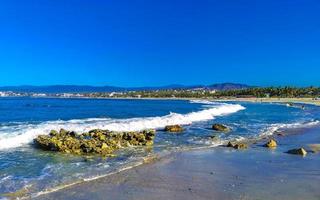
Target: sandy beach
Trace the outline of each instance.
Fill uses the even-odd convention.
[[[291,103],[308,104],[313,105],[320,106],[320,100],[318,99],[319,100],[312,98],[224,98],[222,99],[212,99],[215,101],[227,101],[252,102],[258,102],[277,103]]]
[[[248,150],[236,150],[225,147],[219,147],[207,149],[174,153],[159,160],[130,169],[104,178],[75,185],[61,190],[37,197],[36,199],[153,199],[172,199],[176,200],[197,199],[269,199],[289,199],[320,199],[320,193],[318,189],[320,182],[320,158],[318,153],[312,153],[309,144],[320,143],[319,127],[312,127],[314,128],[291,130],[287,136],[276,136],[279,146],[275,149],[269,149],[262,146],[267,140],[263,140],[251,145]],[[305,147],[308,151],[308,155],[304,157],[297,155],[292,155],[285,153],[289,148]]]

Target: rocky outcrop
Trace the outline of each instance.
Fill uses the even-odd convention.
[[[230,128],[222,124],[213,124],[212,127],[213,130],[223,132],[229,132],[230,130]]]
[[[300,155],[304,156],[307,155],[307,151],[303,148],[300,148],[296,149],[292,149],[287,152],[287,153],[292,154]]]
[[[149,130],[138,132],[113,132],[105,130],[95,129],[97,130],[92,130],[86,133],[78,134],[72,131],[67,131],[62,128],[59,132],[55,131],[51,131],[48,135],[39,135],[34,141],[35,146],[43,150],[56,151],[81,155],[84,154],[98,154],[104,156],[113,156],[113,152],[118,149],[131,146],[148,146],[152,145],[155,135],[155,130]]]
[[[247,149],[248,147],[249,146],[245,143],[237,143],[229,142],[227,145],[227,147],[230,147],[236,149]]]
[[[175,133],[179,132],[182,132],[183,131],[183,127],[179,125],[170,125],[165,127],[165,131],[170,132],[177,132]]]
[[[277,147],[277,143],[274,139],[270,139],[264,146],[270,148],[276,148]]]

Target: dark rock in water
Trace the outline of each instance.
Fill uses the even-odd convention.
[[[229,141],[227,145],[225,146],[229,147],[233,147],[232,148],[236,145],[235,144]]]
[[[59,133],[55,131],[51,131],[49,135],[41,135],[34,139],[34,144],[39,148],[44,150],[64,152],[66,153],[79,154],[77,155],[98,154],[104,156],[113,156],[113,151],[122,148],[132,146],[148,146],[153,145],[153,141],[155,136],[155,130],[147,130],[139,132],[113,132],[105,130],[93,130],[88,133],[77,134],[74,132],[61,129]]]
[[[182,132],[183,131],[183,127],[179,125],[170,125],[165,127],[165,131],[170,132]]]
[[[270,148],[276,148],[277,146],[277,142],[273,139],[269,140],[264,146]]]
[[[229,132],[230,130],[230,128],[222,124],[214,124],[212,127],[212,129],[217,131],[224,132]]]
[[[229,143],[225,146],[230,147],[236,149],[247,149],[248,147],[248,145],[244,143],[237,143],[227,142]]]
[[[292,149],[287,152],[287,153],[292,154],[300,155],[304,156],[307,155],[307,151],[303,148],[300,148],[296,149]]]

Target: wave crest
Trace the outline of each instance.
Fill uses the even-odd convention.
[[[237,104],[218,104],[211,107],[211,108],[195,112],[187,113],[188,114],[171,113],[165,116],[140,118],[122,119],[101,118],[79,119],[64,121],[62,120],[45,122],[38,124],[21,124],[13,126],[6,126],[0,127],[0,149],[7,149],[21,146],[30,143],[36,137],[41,134],[49,133],[51,129],[58,130],[61,128],[78,132],[85,132],[94,129],[103,129],[113,131],[137,131],[147,129],[161,129],[168,125],[178,124],[183,125],[191,124],[195,122],[210,120],[214,119],[217,116],[221,116],[237,112],[246,108]]]

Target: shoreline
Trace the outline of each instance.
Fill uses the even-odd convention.
[[[38,196],[34,199],[86,199],[90,198],[97,199],[205,199],[254,199],[261,198],[268,193],[268,199],[279,199],[279,196],[272,196],[272,194],[277,195],[282,191],[285,199],[300,199],[304,197],[308,199],[318,199],[320,194],[315,188],[320,182],[320,171],[317,166],[320,162],[318,155],[310,153],[305,157],[283,153],[288,149],[299,145],[306,146],[311,142],[320,142],[317,133],[320,129],[317,125],[316,127],[297,130],[286,136],[274,136],[279,143],[279,147],[275,149],[269,149],[262,146],[266,139],[260,141],[255,144],[251,144],[249,149],[243,150],[236,150],[221,146],[214,148],[201,149],[175,152],[169,154],[123,171],[113,173],[104,177],[89,181],[83,182],[52,192]],[[265,183],[270,187],[269,191],[264,191]],[[290,189],[292,194],[284,193]],[[299,185],[300,189],[295,191]],[[319,177],[314,175],[319,173]],[[302,192],[301,187],[305,189]]]
[[[22,197],[22,199],[34,198],[37,199],[46,199],[53,195],[56,200],[55,193],[59,194],[64,192],[68,192],[78,188],[78,187],[85,189],[84,186],[91,184],[99,183],[100,181],[107,182],[109,178],[113,179],[124,174],[131,173],[138,170],[144,170],[144,168],[148,168],[149,165],[154,166],[163,165],[164,163],[167,164],[167,161],[171,161],[175,159],[181,155],[189,155],[206,152],[219,152],[219,154],[225,154],[226,151],[230,153],[251,151],[261,147],[260,151],[269,151],[270,149],[263,147],[264,143],[271,138],[275,138],[278,140],[282,140],[295,135],[304,136],[304,130],[320,130],[320,125],[318,124],[310,127],[292,128],[285,128],[279,131],[284,132],[288,131],[290,133],[285,133],[277,136],[276,131],[273,135],[269,135],[255,139],[250,139],[243,142],[249,145],[249,149],[236,150],[227,146],[222,144],[215,146],[199,147],[201,148],[182,149],[178,150],[161,154],[156,154],[146,157],[130,166],[125,166],[113,172],[95,177],[87,179],[83,179],[70,184],[63,185],[52,188],[46,191],[42,191],[30,197]],[[224,199],[221,195],[218,199]],[[58,199],[63,199],[60,195]],[[241,143],[243,141],[238,141]],[[65,199],[72,198],[70,197]],[[318,142],[320,143],[320,139]],[[295,156],[298,158],[299,156]]]
[[[276,98],[272,97],[268,98],[258,98],[254,97],[246,98],[226,97],[222,98],[172,98],[145,98],[125,97],[121,98],[103,97],[53,97],[47,96],[49,97],[0,97],[0,99],[3,98],[38,98],[59,99],[95,99],[100,100],[98,99],[115,100],[207,100],[219,102],[230,102],[234,101],[243,102],[264,103],[298,103],[311,105],[320,106],[320,100],[317,100],[313,98]]]
[[[123,171],[131,171],[138,167],[146,165],[145,164],[142,160],[142,162],[138,164],[133,166],[129,166],[130,169],[127,169],[126,166],[123,170],[122,168],[111,173],[112,174],[107,174],[103,175],[100,177],[95,177],[91,180],[80,180],[79,182],[73,183],[69,185],[64,185],[60,187],[54,188],[50,188],[54,190],[50,191],[44,192],[46,194],[42,194],[39,196],[43,196],[49,195],[52,193],[58,192],[61,190],[69,190],[69,188],[78,187],[78,185],[82,185],[87,183],[90,182],[94,182],[99,180],[100,179],[107,179],[107,177],[111,176],[115,176]],[[208,148],[196,149],[185,150],[182,152],[174,152],[174,154],[181,154],[179,153],[185,154],[192,153],[200,151],[208,151],[212,150],[212,147],[206,147]],[[261,101],[257,102],[257,101],[251,98],[248,99],[241,99],[244,103],[245,101],[249,102],[258,103],[263,102]],[[227,99],[230,101],[240,101],[237,99],[238,100],[231,99]],[[289,101],[285,100],[281,99],[283,100],[280,102],[286,103]],[[212,100],[210,99],[201,99],[204,100]],[[290,99],[293,101],[295,101],[295,99]],[[189,100],[193,99],[194,98],[190,98]],[[220,100],[223,101],[227,101],[225,100]],[[270,100],[269,98],[266,100]],[[187,99],[183,99],[181,100],[185,100]],[[198,100],[200,99],[196,99],[194,100]],[[161,156],[160,161],[162,158]],[[159,99],[154,99],[157,100]],[[266,101],[269,102],[271,101]],[[156,163],[158,162],[153,162]]]

